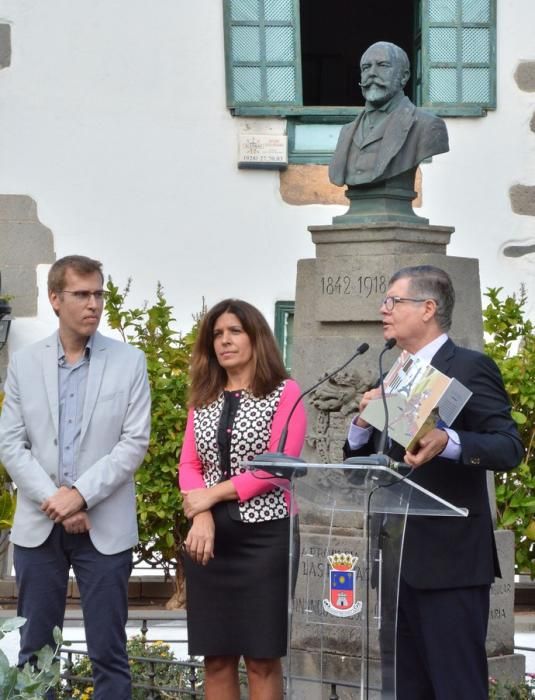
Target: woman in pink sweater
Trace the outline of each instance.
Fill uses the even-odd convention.
[[[244,656],[251,699],[280,700],[283,696],[281,658],[286,654],[289,526],[290,506],[286,480],[275,481],[266,474],[247,472],[241,463],[263,453],[276,450],[283,427],[300,392],[298,385],[288,377],[273,335],[265,319],[257,309],[244,301],[227,299],[214,306],[203,319],[192,355],[190,409],[180,461],[179,480],[186,515],[192,523],[185,543],[186,557],[188,643],[190,654],[205,656],[205,691],[207,700],[239,700],[238,661]],[[306,420],[303,405],[299,404],[291,417],[285,451],[289,455],[298,457],[304,441]]]

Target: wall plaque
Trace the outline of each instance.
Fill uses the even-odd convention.
[[[284,134],[265,134],[241,133],[239,137],[239,157],[238,168],[285,169],[288,164],[287,145],[287,136]]]

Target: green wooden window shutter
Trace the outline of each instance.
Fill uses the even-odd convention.
[[[422,106],[427,107],[453,107],[461,114],[472,108],[487,109],[496,107],[496,0],[421,0],[422,46],[421,52],[422,64]]]
[[[422,0],[415,0],[414,25],[414,42],[413,55],[411,59],[411,69],[413,85],[413,92],[412,99],[416,105],[421,106],[423,102],[422,87]]]
[[[230,108],[246,105],[302,105],[298,0],[224,0],[225,40],[227,71],[227,101]]]
[[[275,305],[275,324],[274,333],[278,343],[283,358],[284,364],[288,372],[291,372],[292,365],[293,343],[293,326],[295,306],[295,301],[277,301]]]

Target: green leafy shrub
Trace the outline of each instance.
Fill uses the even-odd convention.
[[[0,530],[8,530],[12,527],[16,504],[16,494],[10,477],[2,464],[0,462]],[[0,534],[0,556],[6,551],[9,544],[8,539],[8,532]],[[0,410],[1,412],[4,397],[4,393],[0,391]]]
[[[16,490],[12,481],[4,466],[0,461],[0,562],[4,559],[9,547],[9,534],[13,523],[16,505]],[[1,411],[4,398],[4,393],[0,390],[0,413]],[[0,572],[2,567],[0,564]]]
[[[535,685],[532,677],[527,678],[526,681],[521,682],[505,681],[499,681],[491,677],[489,680],[489,700],[532,700],[535,695]]]
[[[507,473],[495,472],[495,480],[498,522],[498,527],[513,530],[515,534],[515,572],[528,574],[535,578],[535,405],[535,342],[533,323],[524,315],[527,299],[525,290],[522,286],[518,295],[513,294],[502,300],[502,288],[490,288],[486,294],[490,301],[483,314],[485,331],[489,337],[484,349],[496,362],[501,370],[505,386],[511,401],[513,418],[516,422],[526,450],[524,461],[517,469]]]
[[[162,287],[158,284],[156,294],[157,300],[153,305],[130,309],[126,308],[126,300],[130,287],[130,280],[122,293],[110,278],[107,284],[106,314],[109,326],[118,330],[124,340],[145,352],[152,400],[151,437],[147,455],[136,475],[137,503],[140,537],[140,542],[136,550],[137,559],[154,567],[162,567],[167,577],[175,572],[176,593],[169,607],[183,607],[185,603],[184,576],[179,555],[188,530],[188,522],[183,513],[182,498],[177,486],[177,465],[187,418],[187,393],[189,382],[189,362],[198,324],[197,318],[191,331],[183,336],[171,328],[174,321],[172,309],[165,299]]]
[[[56,627],[53,632],[56,649],[46,646],[36,655],[35,667],[26,662],[22,669],[10,665],[6,656],[0,648],[0,699],[5,700],[41,700],[49,689],[57,685],[60,673],[60,665],[56,658],[59,648],[63,643],[60,629]],[[27,620],[22,617],[15,617],[6,620],[0,624],[0,640],[4,638],[6,634],[20,628]]]
[[[158,688],[172,687],[178,689],[171,691],[160,690],[161,698],[177,698],[182,697],[179,690],[189,688],[189,668],[163,663],[150,664],[149,660],[176,661],[176,657],[168,644],[161,641],[147,641],[139,635],[128,640],[127,648],[133,683],[155,684]],[[65,690],[65,680],[58,698],[64,700],[75,698],[79,700],[89,700],[93,697],[92,672],[90,660],[86,655],[80,655],[73,665],[70,670],[72,691]],[[147,693],[147,689],[133,687],[132,700],[145,700]],[[196,689],[202,687],[202,670],[197,670]],[[80,682],[76,682],[76,677],[80,677]]]

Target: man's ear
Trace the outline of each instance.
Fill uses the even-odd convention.
[[[58,315],[59,308],[60,304],[60,300],[59,295],[57,292],[53,291],[49,291],[48,295],[49,299],[49,301],[56,315]]]
[[[427,299],[424,303],[424,315],[423,317],[425,322],[428,322],[435,318],[437,309],[437,304],[434,299]]]
[[[405,69],[402,73],[400,78],[400,82],[403,89],[404,88],[408,81],[410,77],[410,71],[409,69]]]

